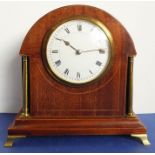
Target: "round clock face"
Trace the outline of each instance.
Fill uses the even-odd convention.
[[[104,73],[109,63],[111,55],[111,43],[104,26],[102,25],[99,26],[98,24],[91,21],[80,19],[71,20],[60,25],[50,34],[46,43],[46,51],[45,55],[48,66],[50,70],[55,76],[64,81],[75,84],[81,84],[89,82],[94,80]]]

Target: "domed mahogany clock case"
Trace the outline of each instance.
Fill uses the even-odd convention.
[[[116,19],[106,12],[100,9],[91,6],[81,5],[72,5],[68,6],[62,7],[50,12],[38,20],[31,28],[24,39],[20,52],[22,59],[23,89],[23,106],[21,110],[17,115],[14,121],[10,126],[8,130],[8,138],[5,146],[12,146],[14,139],[29,136],[67,135],[131,135],[140,138],[145,145],[149,144],[147,137],[147,132],[145,127],[139,120],[132,110],[133,68],[133,59],[136,54],[136,51],[132,40],[125,28]],[[105,70],[96,78],[91,81],[84,83],[74,83],[63,80],[53,73],[46,58],[48,50],[47,45],[50,36],[56,29],[58,27],[64,23],[73,20],[81,20],[87,23],[77,27],[77,33],[82,33],[88,29],[84,25],[95,24],[99,29],[104,26],[103,30],[110,43],[110,50],[106,52],[111,52],[109,60]],[[63,38],[57,38],[57,42],[60,42],[62,48],[60,52],[65,52],[65,49],[70,50],[75,50],[78,59],[82,54],[72,46],[79,45],[80,48],[86,44],[88,40],[84,42],[77,40],[78,44],[71,45],[72,40],[63,40]],[[67,29],[64,37],[68,37],[73,34],[69,26],[70,34]],[[101,53],[100,55],[96,52],[102,52],[103,50],[95,52],[97,57],[104,57],[106,53]],[[100,67],[102,64],[94,60],[94,67]],[[61,66],[60,61],[56,63],[58,72]],[[64,71],[65,77],[69,76],[70,72],[68,70]],[[78,64],[78,65],[81,70],[82,73],[82,65]],[[58,52],[57,49],[53,49],[55,54]],[[75,76],[80,77],[78,72]],[[86,52],[84,57],[87,57]],[[89,58],[86,63],[90,60]]]

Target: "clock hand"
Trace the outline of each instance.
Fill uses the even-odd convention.
[[[104,54],[105,52],[105,50],[103,49],[92,49],[90,50],[80,51],[80,53],[90,52],[99,51],[99,53],[100,53]]]
[[[63,41],[65,45],[71,47],[76,53],[76,55],[79,55],[80,54],[79,50],[74,47],[67,41],[59,38],[54,38],[60,41]]]

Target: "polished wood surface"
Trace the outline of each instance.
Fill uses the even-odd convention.
[[[116,19],[106,12],[95,7],[79,5],[75,5],[73,6],[66,6],[50,12],[37,21],[32,27],[26,36],[21,47],[20,55],[25,55],[29,56],[29,78],[30,82],[29,93],[30,97],[29,101],[30,107],[30,116],[28,117],[21,116],[20,112],[17,116],[16,119],[9,129],[9,134],[14,134],[39,135],[62,134],[117,134],[146,133],[146,129],[140,122],[137,117],[129,118],[127,114],[127,99],[126,95],[128,91],[127,83],[128,59],[129,57],[133,57],[136,53],[133,42],[128,33],[125,29]],[[59,23],[61,23],[69,18],[77,17],[81,16],[90,18],[94,18],[100,21],[108,28],[112,35],[114,43],[113,55],[110,66],[106,73],[101,78],[94,82],[86,85],[76,87],[74,86],[64,84],[53,78],[47,71],[42,59],[42,49],[42,45],[45,35],[54,27]]]
[[[111,116],[120,115],[126,115],[126,93],[127,73],[128,57],[135,55],[135,51],[134,46],[131,39],[126,31],[119,22],[107,13],[94,7],[83,6],[79,6],[75,6],[63,7],[53,11],[49,13],[36,22],[28,33],[22,45],[20,54],[28,55],[30,58],[30,111],[31,115],[39,115],[62,116],[103,116],[107,115]],[[111,65],[106,74],[94,83],[78,87],[76,87],[65,85],[59,82],[49,75],[42,60],[42,46],[43,40],[46,35],[51,28],[56,26],[69,18],[73,18],[79,16],[96,19],[102,22],[108,28],[112,35],[114,43],[113,56],[111,61]]]
[[[29,136],[34,135],[34,136],[47,135],[109,135],[113,134],[111,135],[117,134],[115,135],[122,134],[142,134],[146,133],[146,130],[142,124],[136,117],[132,118],[128,118],[126,117],[122,118],[118,117],[96,118],[61,118],[41,117],[33,117],[35,116],[27,118],[18,117],[12,126],[9,130],[9,135],[25,135],[25,134]]]

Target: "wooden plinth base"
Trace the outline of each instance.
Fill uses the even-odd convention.
[[[134,135],[140,135],[139,138],[143,141],[142,139],[146,139],[144,140],[147,141],[146,129],[136,116],[131,118],[127,117],[121,118],[91,118],[68,118],[64,119],[60,118],[44,117],[43,118],[39,117],[31,117],[33,116],[26,117],[22,117],[18,115],[15,120],[13,124],[9,127],[8,131],[8,135],[11,136],[17,137],[22,135],[27,136],[37,136],[58,135],[132,135],[135,137]],[[140,137],[146,137],[141,139]]]

